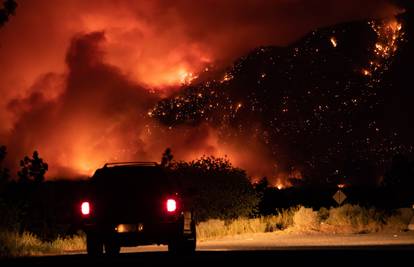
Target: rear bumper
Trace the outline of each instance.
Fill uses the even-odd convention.
[[[147,222],[141,223],[143,229],[132,231],[118,232],[117,228],[118,224],[104,225],[97,225],[92,223],[84,225],[84,229],[87,234],[92,233],[99,236],[104,240],[110,240],[111,242],[115,242],[120,246],[133,246],[153,244],[167,244],[171,241],[176,239],[183,235],[183,224],[181,220],[174,222],[151,223]]]

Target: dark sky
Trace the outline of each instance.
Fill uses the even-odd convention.
[[[271,45],[288,46],[315,28],[354,20],[394,16],[402,10],[387,1],[313,1],[289,0],[267,1],[176,1],[169,5],[162,1],[19,1],[16,13],[0,30],[0,121],[0,142],[8,145],[10,165],[16,164],[18,160],[36,148],[50,165],[50,176],[60,175],[89,174],[102,163],[109,160],[158,160],[165,147],[171,146],[177,158],[189,160],[204,154],[220,156],[228,155],[235,164],[249,169],[247,162],[258,161],[277,166],[261,143],[249,143],[246,154],[246,147],[242,147],[243,139],[227,146],[220,143],[220,135],[214,127],[202,124],[195,126],[183,125],[171,129],[146,115],[160,99],[178,90],[181,83],[188,81],[206,68],[220,69],[231,64],[234,60],[259,46]],[[259,174],[267,171],[265,166],[262,170],[253,170]]]

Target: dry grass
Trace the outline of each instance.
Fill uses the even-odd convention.
[[[85,250],[86,246],[85,243],[85,236],[81,234],[76,235],[70,238],[59,238],[51,242],[44,242],[31,233],[25,232],[21,234],[14,232],[4,231],[0,231],[0,257],[12,257],[25,256],[42,255],[50,253],[63,253],[69,251]]]
[[[78,251],[82,251],[86,250],[86,236],[83,234],[79,234],[72,237],[60,238],[57,239],[50,243],[49,243],[51,247],[54,251],[60,253],[58,252]]]
[[[0,255],[4,257],[26,256],[31,255],[35,255],[40,254],[46,252],[47,249],[42,242],[38,239],[32,234],[28,233],[19,234],[14,232],[10,232],[2,231],[0,234]]]
[[[340,207],[334,208],[329,209],[329,217],[324,221],[322,225],[321,230],[325,232],[346,233],[361,233],[378,232],[382,230],[384,223],[385,214],[376,210],[373,208],[366,208],[355,205],[346,204],[346,205]]]
[[[356,205],[351,205],[347,204],[339,207],[323,208],[317,211],[311,208],[297,207],[280,211],[278,215],[257,218],[251,219],[241,218],[229,221],[217,220],[210,220],[199,224],[197,230],[197,237],[199,241],[241,234],[260,233],[286,230],[290,233],[301,232],[346,233],[365,233],[380,232],[384,231],[389,232],[394,232],[405,231],[414,213],[412,209],[398,209],[391,213],[387,213],[373,208],[367,208]]]
[[[409,223],[414,214],[413,210],[408,208],[398,209],[391,213],[388,213],[371,208],[366,208],[356,205],[347,205],[328,209],[322,208],[317,211],[311,208],[297,207],[279,211],[277,215],[261,217],[252,219],[242,218],[227,221],[215,219],[200,223],[197,228],[197,237],[199,241],[243,234],[261,233],[279,231],[285,231],[290,233],[305,232],[346,233],[365,233],[385,231],[397,232],[406,230]],[[43,242],[31,233],[24,232],[23,234],[5,231],[0,231],[0,257],[10,257],[34,255],[38,255],[52,253],[62,253],[70,251],[80,251],[85,250],[85,235],[81,233],[70,238],[59,238],[51,242]]]
[[[397,209],[391,216],[387,217],[385,221],[384,230],[393,231],[400,231],[407,230],[407,226],[410,222],[414,215],[414,213],[413,209],[409,208],[400,208],[402,209]]]
[[[279,211],[277,215],[261,217],[252,219],[242,218],[227,221],[215,219],[200,223],[197,227],[197,239],[200,241],[234,235],[254,233],[260,233],[277,231],[286,229],[293,225],[293,217],[295,213],[299,208],[294,207],[289,209]]]
[[[219,237],[235,235],[249,233],[264,232],[266,227],[265,223],[263,222],[261,218],[253,219],[240,218],[240,219],[228,221],[219,220],[215,219],[200,223],[197,228],[197,236],[198,240],[202,240],[213,239]]]
[[[389,214],[383,211],[376,210],[375,208],[365,208],[358,205],[352,205],[348,204],[343,206],[335,208],[331,208],[329,211],[329,216],[326,220],[321,222],[321,231],[325,232],[346,233],[368,233],[385,231],[388,232],[397,232],[406,230],[410,220],[414,214],[412,209],[398,209]]]

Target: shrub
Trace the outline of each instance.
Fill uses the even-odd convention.
[[[266,222],[266,232],[271,232],[279,230],[284,230],[292,226],[293,226],[293,218],[294,214],[298,211],[300,207],[291,207],[293,208],[286,209],[282,209],[277,211],[277,215],[263,217]]]
[[[321,208],[320,208],[318,212],[319,220],[322,222],[328,219],[329,217],[329,210],[327,208],[323,207]]]
[[[178,162],[173,164],[171,171],[175,177],[187,191],[193,191],[193,195],[192,199],[186,202],[197,212],[196,217],[198,221],[204,221],[210,219],[223,219],[225,220],[251,216],[254,212],[259,202],[259,198],[254,189],[245,171],[232,166],[227,158],[202,157],[201,159],[190,162]]]
[[[412,217],[414,216],[414,211],[410,208],[401,208],[392,213],[385,221],[385,226],[386,230],[396,231],[400,231],[407,230],[407,229]]]
[[[369,232],[376,232],[382,229],[383,223],[385,217],[385,213],[378,211],[373,208],[365,208],[358,205],[353,205],[347,204],[340,207],[330,209],[328,218],[325,222],[331,226],[335,226],[335,231],[338,232],[354,233]]]
[[[303,231],[311,231],[318,230],[319,228],[319,222],[320,224],[318,213],[311,208],[300,207],[298,211],[294,214],[293,219],[293,224],[296,229]]]

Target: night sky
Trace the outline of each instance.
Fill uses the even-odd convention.
[[[311,177],[324,182],[332,176],[345,176],[354,184],[372,184],[378,181],[395,153],[411,154],[413,130],[410,124],[413,111],[409,65],[413,59],[412,38],[413,13],[408,0],[403,6],[387,1],[303,1],[202,1],[195,4],[183,0],[170,5],[160,1],[140,3],[132,1],[63,1],[57,4],[46,1],[18,1],[16,12],[0,27],[0,91],[3,96],[0,100],[0,143],[8,146],[8,163],[12,170],[23,156],[37,149],[50,166],[49,177],[89,175],[106,161],[129,160],[158,160],[165,147],[171,147],[176,160],[192,160],[203,155],[226,156],[237,166],[244,167],[252,177],[268,176],[273,183],[287,184],[287,177]]]

